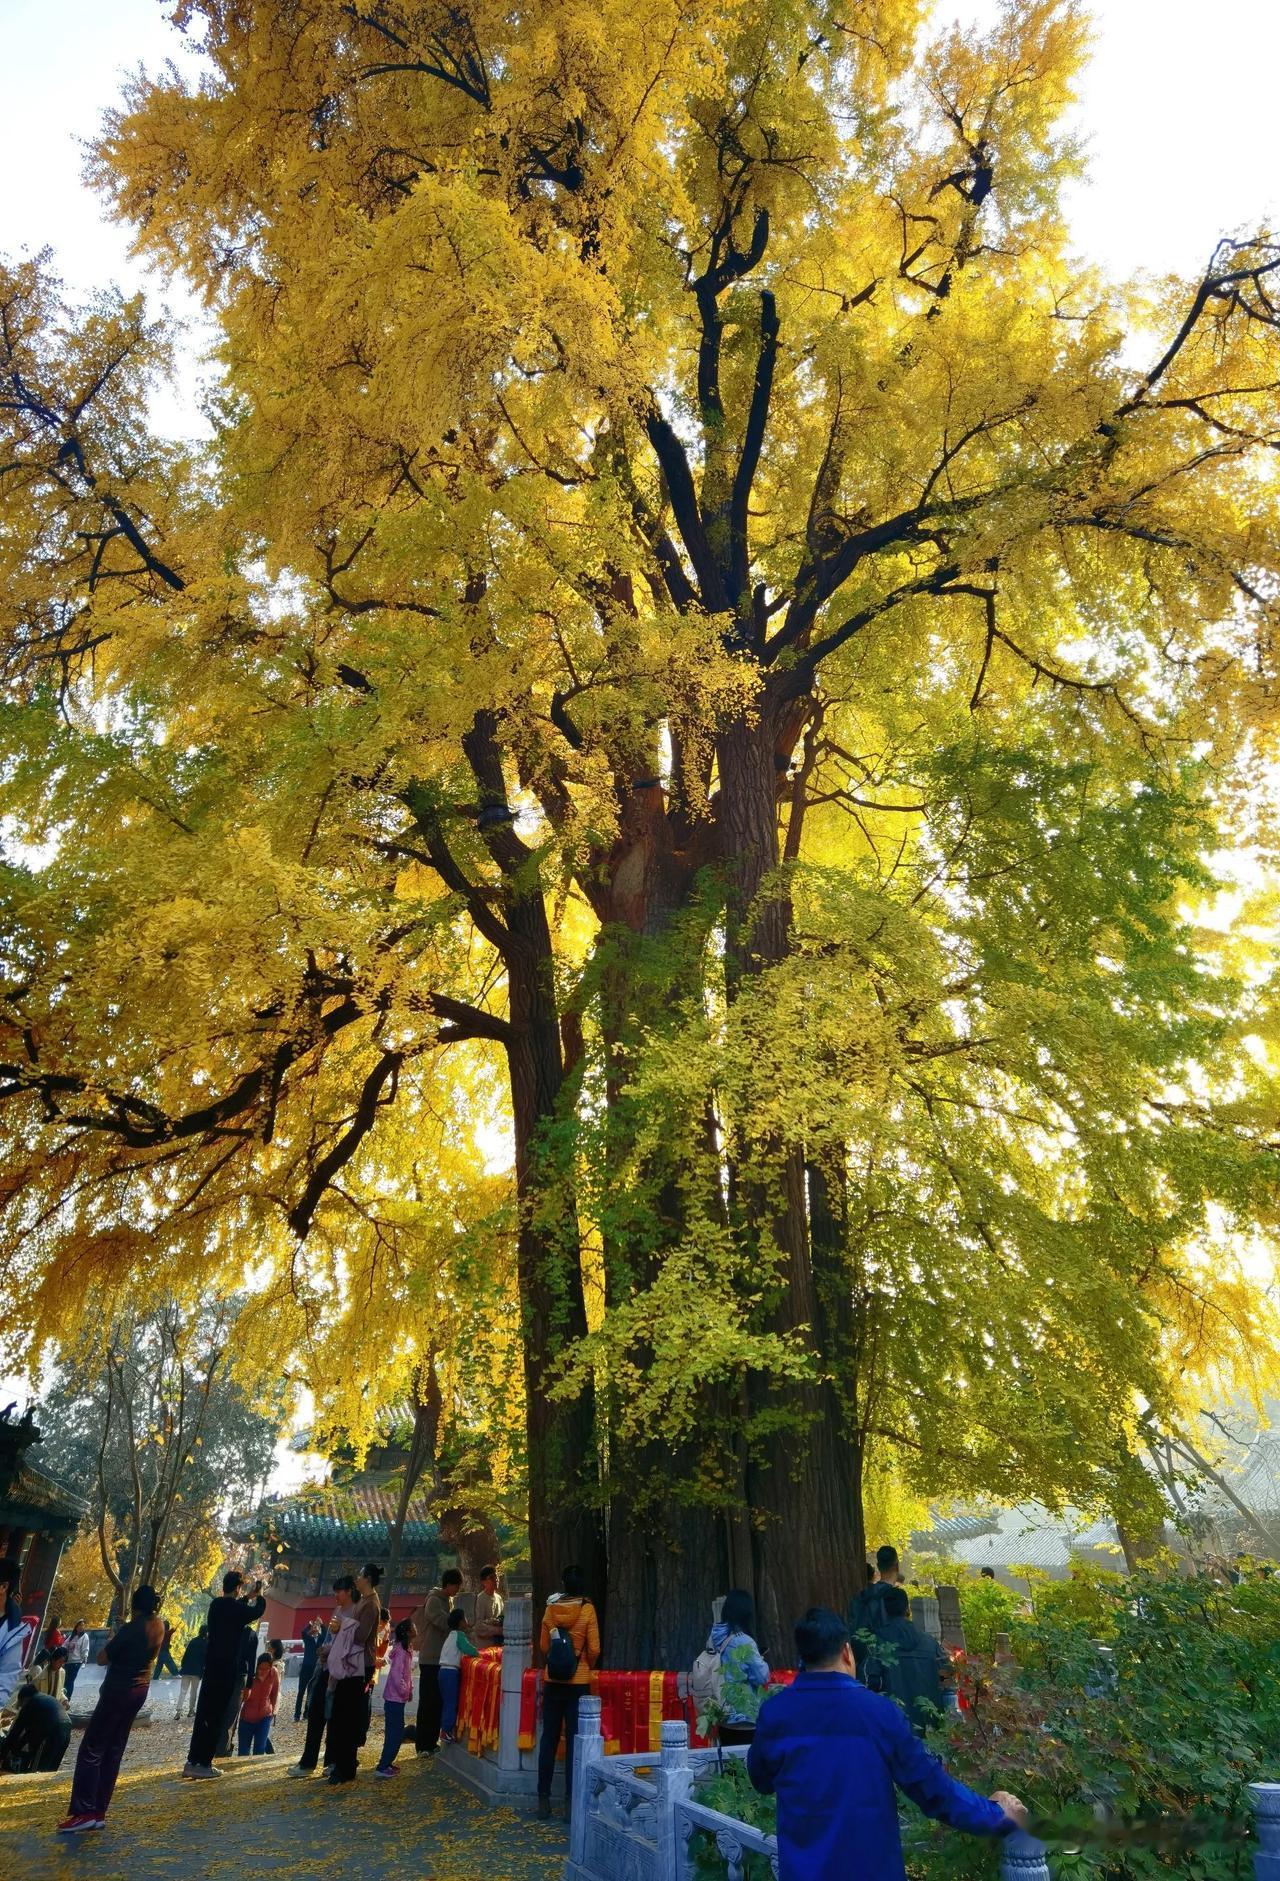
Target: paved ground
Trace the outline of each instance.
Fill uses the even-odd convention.
[[[411,1747],[400,1754],[401,1774],[387,1782],[363,1774],[355,1785],[334,1790],[318,1779],[290,1780],[285,1773],[301,1742],[301,1728],[288,1721],[276,1725],[277,1756],[229,1760],[221,1782],[192,1783],[178,1777],[190,1726],[157,1723],[133,1733],[105,1831],[76,1838],[56,1838],[51,1831],[66,1812],[77,1731],[60,1773],[26,1777],[0,1776],[0,1875],[36,1881],[253,1881],[389,1881],[392,1875],[418,1881],[559,1881],[568,1841],[563,1823],[544,1823],[483,1807]],[[378,1720],[361,1763],[371,1770],[381,1736]]]

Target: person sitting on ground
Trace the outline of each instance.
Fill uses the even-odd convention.
[[[875,1654],[867,1661],[868,1685],[900,1703],[917,1736],[924,1736],[944,1710],[944,1694],[953,1677],[952,1661],[940,1642],[911,1622],[909,1596],[901,1586],[888,1586],[883,1601],[885,1620],[877,1636]]]
[[[750,1744],[769,1676],[769,1668],[756,1645],[754,1606],[750,1593],[734,1588],[724,1599],[720,1621],[711,1628],[705,1652],[718,1660],[718,1673],[712,1698],[727,1716],[718,1726],[716,1735],[721,1746]]]
[[[204,1673],[209,1628],[203,1624],[185,1646],[180,1666],[180,1683],[178,1707],[178,1716],[194,1717],[200,1683]]]
[[[600,1658],[599,1621],[593,1604],[586,1596],[585,1579],[580,1568],[572,1566],[563,1570],[561,1591],[550,1597],[541,1623],[540,1648],[544,1669],[542,1692],[542,1731],[539,1744],[537,1782],[539,1817],[548,1818],[551,1811],[550,1795],[561,1731],[565,1733],[565,1813],[568,1820],[572,1809],[574,1751],[581,1694],[589,1688],[591,1670]]]
[[[33,1683],[25,1681],[15,1693],[16,1718],[8,1733],[0,1739],[0,1771],[15,1773],[55,1771],[60,1767],[70,1740],[70,1717],[64,1704],[49,1694],[39,1691]]]
[[[132,1593],[130,1617],[97,1654],[98,1663],[107,1667],[96,1705],[80,1743],[76,1762],[68,1815],[58,1826],[59,1835],[103,1829],[133,1722],[147,1698],[153,1664],[164,1640],[164,1624],[158,1613],[159,1595],[145,1583]]]
[[[1026,1824],[1026,1811],[1016,1797],[999,1790],[988,1800],[956,1781],[918,1740],[898,1707],[857,1682],[847,1626],[837,1613],[812,1607],[794,1629],[801,1667],[792,1685],[771,1696],[762,1708],[747,1759],[748,1777],[757,1791],[777,1797],[779,1881],[847,1881],[856,1866],[858,1881],[906,1881],[894,1789],[901,1789],[925,1814],[976,1835],[1000,1836]]]
[[[44,1636],[29,1668],[28,1677],[36,1680],[38,1689],[55,1698],[61,1695],[61,1681],[67,1657],[66,1637],[61,1628],[59,1616],[55,1615],[50,1617]]]
[[[875,1560],[877,1577],[873,1584],[859,1591],[849,1609],[848,1626],[859,1677],[863,1676],[865,1664],[873,1648],[864,1635],[878,1636],[885,1622],[883,1600],[889,1588],[900,1585],[903,1579],[897,1550],[888,1544],[877,1549]]]
[[[270,1651],[264,1651],[257,1659],[254,1679],[245,1689],[239,1715],[238,1738],[238,1756],[259,1755],[267,1752],[272,1722],[278,1705],[280,1681],[275,1659]]]
[[[66,1643],[66,1659],[64,1675],[64,1697],[70,1701],[79,1672],[87,1662],[90,1645],[89,1635],[83,1619],[77,1619]]]
[[[384,1689],[384,1744],[374,1775],[385,1778],[397,1774],[396,1757],[404,1737],[406,1706],[413,1697],[413,1660],[414,1632],[412,1619],[405,1619],[396,1625]]]
[[[482,1568],[480,1579],[481,1589],[476,1598],[474,1628],[475,1644],[482,1649],[499,1646],[503,1643],[504,1602],[498,1591],[497,1567],[489,1565]]]
[[[478,1657],[478,1649],[466,1634],[466,1616],[463,1608],[455,1608],[449,1617],[449,1629],[442,1645],[439,1666],[439,1679],[441,1698],[441,1736],[449,1744],[456,1740],[456,1725],[461,1678],[461,1665],[463,1658]]]

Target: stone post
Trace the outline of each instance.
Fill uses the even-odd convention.
[[[600,1698],[585,1693],[579,1701],[577,1737],[574,1746],[573,1790],[570,1829],[569,1866],[581,1868],[585,1864],[589,1785],[590,1774],[604,1758]]]
[[[681,1720],[662,1722],[660,1762],[656,1777],[658,1794],[655,1838],[658,1850],[657,1873],[663,1881],[673,1881],[684,1875],[687,1864],[687,1849],[677,1827],[675,1804],[692,1799],[694,1777],[689,1755],[687,1724]]]
[[[958,1588],[942,1583],[935,1588],[939,1617],[941,1643],[948,1649],[963,1652],[967,1650],[960,1605]]]
[[[921,1631],[936,1640],[943,1642],[943,1634],[938,1597],[922,1594],[913,1596],[911,1603],[911,1615],[914,1622]]]
[[[506,1602],[503,1617],[503,1640],[500,1683],[501,1689],[498,1750],[497,1757],[499,1769],[517,1772],[521,1767],[521,1755],[518,1744],[519,1720],[523,1675],[531,1663],[532,1602],[528,1597],[513,1597]]]
[[[1255,1811],[1258,1846],[1254,1854],[1255,1881],[1280,1881],[1280,1783],[1256,1783],[1248,1786],[1251,1800]]]
[[[1023,1831],[1014,1831],[1001,1842],[1000,1881],[1052,1881],[1046,1857],[1047,1852],[1044,1844]]]

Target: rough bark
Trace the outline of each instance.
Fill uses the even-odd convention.
[[[549,1220],[545,1204],[557,1186],[539,1181],[545,1131],[558,1115],[563,1069],[549,930],[540,892],[514,899],[507,913],[512,942],[507,960],[512,1036],[507,1052],[512,1099],[519,1217],[518,1266],[525,1335],[523,1340],[527,1419],[530,1553],[535,1602],[553,1593],[566,1564],[580,1565],[603,1606],[606,1572],[603,1526],[599,1510],[597,1438],[593,1394],[586,1389],[570,1403],[551,1399],[559,1356],[587,1331],[575,1209],[565,1196]]]
[[[769,1330],[799,1337],[812,1359],[813,1381],[781,1388],[758,1376],[747,1381],[751,1409],[767,1426],[751,1443],[747,1490],[753,1513],[754,1589],[762,1641],[780,1664],[793,1659],[792,1627],[796,1616],[812,1603],[843,1608],[864,1546],[860,1511],[862,1451],[855,1425],[844,1412],[835,1381],[841,1359],[833,1335],[833,1307],[843,1288],[829,1251],[822,1287],[830,1296],[824,1311],[810,1230],[804,1163],[798,1148],[767,1143],[754,1146],[755,1169],[742,1188],[737,1207],[746,1233],[753,1222],[768,1221],[778,1260],[763,1308]],[[784,959],[790,940],[790,910],[784,885],[777,880],[779,743],[783,704],[766,698],[756,718],[729,726],[719,739],[718,829],[730,895],[727,929],[727,973],[730,998],[745,979]],[[767,1428],[779,1411],[786,1415],[785,1428]]]

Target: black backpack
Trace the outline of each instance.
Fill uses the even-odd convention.
[[[572,1682],[578,1669],[579,1656],[574,1647],[571,1635],[565,1627],[557,1626],[552,1633],[546,1660],[545,1672],[547,1678],[555,1682]]]

